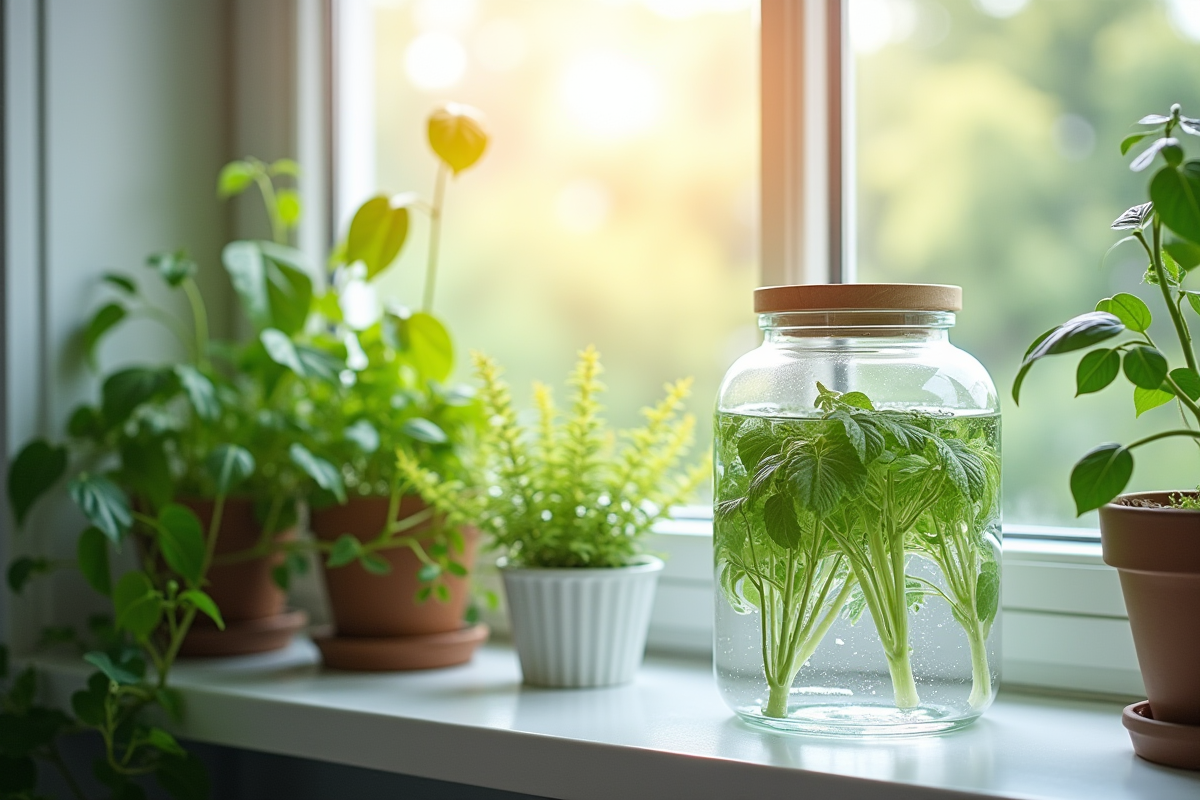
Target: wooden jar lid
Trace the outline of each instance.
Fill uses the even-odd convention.
[[[795,311],[855,310],[897,310],[958,312],[962,307],[962,290],[960,286],[929,284],[814,284],[761,287],[754,291],[754,309],[756,313],[771,313]]]

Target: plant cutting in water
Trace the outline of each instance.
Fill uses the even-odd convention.
[[[778,419],[719,413],[715,558],[722,591],[733,608],[742,613],[759,612],[764,674],[770,693],[761,713],[769,717],[786,718],[792,682],[840,615],[856,621],[865,608],[875,624],[889,668],[897,708],[914,709],[921,703],[912,671],[908,617],[930,596],[946,601],[967,636],[973,668],[971,706],[983,707],[992,695],[985,643],[998,608],[999,574],[989,533],[999,518],[998,426],[995,417],[955,418],[905,411],[877,410],[861,392],[837,393],[818,384],[817,414],[807,419]],[[910,560],[918,556],[935,563],[944,578],[941,585],[912,574]]]
[[[1079,363],[1076,374],[1077,395],[1097,392],[1111,385],[1122,371],[1132,385],[1136,416],[1171,402],[1177,402],[1185,427],[1153,434],[1126,445],[1111,443],[1100,445],[1077,462],[1070,476],[1070,487],[1079,515],[1107,504],[1123,491],[1133,473],[1133,450],[1168,437],[1189,437],[1200,440],[1195,424],[1200,422],[1200,374],[1184,303],[1200,315],[1200,291],[1183,287],[1189,275],[1200,266],[1200,160],[1185,161],[1180,134],[1200,136],[1200,120],[1183,116],[1179,104],[1173,105],[1167,115],[1150,114],[1137,122],[1152,129],[1127,136],[1120,145],[1123,155],[1144,139],[1152,138],[1152,143],[1134,158],[1129,167],[1136,173],[1162,161],[1149,184],[1150,201],[1128,209],[1110,225],[1113,230],[1129,232],[1113,246],[1136,241],[1144,250],[1149,263],[1142,282],[1159,288],[1186,365],[1170,370],[1168,359],[1151,336],[1152,313],[1145,302],[1135,295],[1125,292],[1100,300],[1094,311],[1079,315],[1040,336],[1030,346],[1014,382],[1013,399],[1019,402],[1020,387],[1033,364],[1046,356],[1082,350],[1125,333],[1134,334],[1128,341],[1087,352]]]

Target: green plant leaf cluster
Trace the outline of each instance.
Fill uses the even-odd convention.
[[[1070,477],[1070,487],[1079,515],[1111,502],[1126,488],[1134,469],[1133,450],[1161,439],[1180,436],[1200,439],[1200,371],[1190,328],[1194,320],[1184,307],[1200,315],[1200,292],[1186,287],[1190,273],[1200,264],[1200,160],[1185,161],[1184,139],[1200,135],[1200,120],[1184,116],[1178,103],[1166,114],[1145,115],[1137,124],[1151,128],[1126,137],[1119,148],[1124,156],[1145,139],[1151,142],[1134,157],[1129,167],[1136,173],[1157,167],[1148,184],[1149,201],[1127,209],[1110,226],[1114,230],[1131,232],[1122,241],[1137,241],[1146,253],[1148,263],[1143,282],[1158,288],[1169,314],[1173,336],[1181,348],[1186,365],[1172,369],[1166,356],[1151,337],[1152,313],[1143,299],[1126,292],[1102,299],[1094,311],[1081,314],[1040,336],[1028,349],[1013,384],[1013,399],[1019,403],[1020,389],[1033,364],[1047,356],[1081,350],[1125,334],[1133,337],[1085,354],[1076,369],[1077,396],[1097,392],[1113,384],[1122,373],[1131,384],[1135,416],[1173,402],[1179,406],[1185,428],[1149,436],[1126,445],[1108,443],[1095,448],[1077,462]]]
[[[478,445],[478,476],[467,483],[447,481],[401,451],[398,464],[408,483],[452,522],[476,522],[490,535],[512,564],[530,567],[575,568],[627,566],[641,551],[642,538],[671,507],[686,500],[707,476],[707,462],[679,474],[675,470],[691,446],[695,420],[682,409],[691,384],[686,379],[667,386],[665,399],[644,411],[645,425],[634,430],[611,433],[601,415],[600,355],[590,347],[580,353],[577,365],[569,380],[572,401],[566,410],[559,410],[548,387],[536,385],[534,391],[538,422],[528,427],[522,425],[497,363],[482,354],[475,354],[476,373],[482,384],[480,399],[488,426]],[[472,492],[468,486],[487,487]]]
[[[926,414],[876,409],[862,392],[838,393],[818,384],[817,415],[803,420],[717,415],[717,482],[714,530],[718,583],[726,601],[740,613],[758,612],[762,628],[764,675],[771,693],[762,713],[784,717],[792,682],[840,614],[854,621],[869,610],[890,668],[898,707],[913,708],[919,701],[911,670],[908,619],[931,595],[945,601],[965,632],[970,647],[974,681],[971,702],[978,707],[992,696],[985,645],[999,605],[999,575],[992,538],[999,519],[998,429],[994,418],[939,418]],[[945,584],[934,584],[914,574],[910,561],[915,557],[925,558],[939,568]]]

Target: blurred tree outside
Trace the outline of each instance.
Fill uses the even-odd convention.
[[[757,282],[758,54],[757,3],[743,0],[375,0],[376,180],[381,191],[430,190],[433,177],[418,121],[439,101],[462,101],[484,110],[494,142],[483,162],[449,190],[437,312],[450,323],[460,349],[481,348],[500,359],[521,401],[534,378],[558,384],[578,350],[593,342],[604,355],[610,419],[631,426],[666,381],[689,374],[697,378],[691,404],[708,442],[712,398],[729,363],[758,342],[750,295]],[[951,339],[981,359],[995,378],[1003,403],[1006,522],[1095,526],[1094,518],[1074,519],[1066,480],[1072,463],[1091,447],[1179,423],[1171,405],[1134,420],[1131,387],[1074,399],[1073,359],[1035,366],[1018,409],[1008,395],[1019,358],[1036,335],[1118,291],[1140,292],[1163,321],[1161,301],[1138,287],[1144,267],[1134,245],[1103,255],[1117,238],[1107,227],[1126,207],[1144,201],[1146,176],[1130,173],[1117,145],[1137,118],[1181,102],[1185,113],[1200,113],[1200,51],[1200,0],[850,0],[849,17],[854,51],[858,280],[961,283],[966,302]],[[1200,480],[1200,452],[1176,441],[1139,460],[1135,487],[1186,488]],[[388,276],[383,293],[411,306],[419,302],[424,227],[419,222],[398,268]]]

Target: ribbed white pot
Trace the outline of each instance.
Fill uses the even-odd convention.
[[[636,564],[622,568],[568,569],[520,568],[499,564],[503,577],[512,630],[525,682],[532,685],[567,688],[608,686],[630,682],[642,661],[658,575],[663,568],[662,560],[644,555]]]

